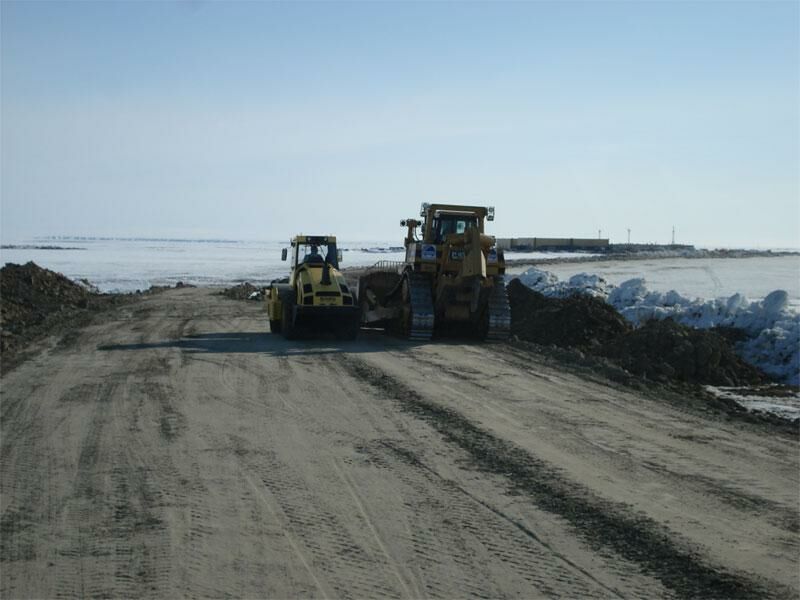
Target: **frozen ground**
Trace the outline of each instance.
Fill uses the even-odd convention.
[[[754,412],[769,413],[791,421],[800,420],[800,393],[787,396],[774,397],[754,389],[751,393],[742,393],[742,389],[706,386],[707,390],[719,397],[733,400],[748,410]]]
[[[215,241],[66,239],[52,240],[23,240],[18,243],[26,248],[0,249],[0,264],[11,262],[21,264],[32,261],[43,267],[59,272],[73,279],[87,279],[103,292],[128,292],[148,288],[152,285],[173,285],[179,281],[196,285],[227,286],[245,281],[258,285],[288,274],[288,264],[280,260],[281,249],[289,244],[285,241]],[[398,250],[399,241],[344,241],[338,243],[343,252],[343,267],[369,266],[381,260],[404,260],[404,250]],[[574,255],[574,253],[508,253],[508,259],[527,257],[536,260],[546,257],[551,259]],[[32,246],[49,245],[81,249],[49,250]]]
[[[63,273],[72,278],[86,278],[103,291],[133,291],[154,285],[173,284],[179,281],[201,285],[226,285],[246,281],[258,284],[286,274],[289,266],[280,261],[280,249],[286,245],[286,241],[161,241],[60,239],[56,240],[20,240],[21,244],[79,247],[83,250],[46,250],[27,248],[0,250],[0,263],[12,262],[22,264],[32,260],[41,266]],[[726,259],[668,259],[548,264],[547,269],[563,280],[582,272],[596,273],[614,285],[635,277],[645,278],[650,289],[665,292],[674,289],[689,297],[712,298],[740,293],[751,299],[760,299],[776,288],[788,291],[790,305],[800,310],[800,255],[787,257]],[[380,260],[404,260],[403,252],[363,252],[367,250],[396,247],[398,241],[344,241],[339,244],[345,250],[343,266],[368,266]],[[534,262],[567,256],[574,257],[574,253],[507,253],[507,260],[525,258]],[[526,271],[527,265],[508,268],[510,275]]]
[[[61,273],[73,279],[86,278],[103,292],[128,292],[148,288],[152,285],[173,285],[179,281],[199,285],[229,285],[245,281],[255,284],[265,283],[288,273],[288,263],[280,261],[281,248],[288,246],[288,242],[278,241],[255,242],[247,241],[171,241],[117,240],[70,240],[53,240],[53,245],[84,248],[80,250],[49,250],[26,248],[0,249],[0,262],[25,263],[32,260],[41,266]],[[372,264],[379,260],[401,260],[404,255],[400,252],[380,251],[393,245],[385,242],[364,241],[360,242],[339,242],[343,251],[343,266],[360,266]],[[36,239],[35,244],[42,245],[48,243]]]

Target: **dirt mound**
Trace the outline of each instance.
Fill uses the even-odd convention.
[[[609,359],[631,373],[661,382],[678,381],[725,386],[755,384],[765,380],[764,375],[734,354],[732,343],[739,337],[740,331],[721,331],[693,329],[670,320],[650,321],[638,329],[633,329],[614,308],[601,299],[579,294],[563,298],[550,298],[532,290],[516,279],[509,283],[508,292],[512,316],[511,333],[520,339],[538,344],[580,349],[593,355]]]
[[[549,298],[525,286],[517,278],[508,284],[508,291],[512,320],[511,331],[521,339],[544,345],[554,345],[562,347],[576,347],[582,349],[592,349],[607,343],[632,328],[615,309],[600,299],[584,295],[575,295],[564,298]]]
[[[630,372],[657,380],[675,380],[725,386],[755,384],[763,381],[763,377],[757,369],[749,365],[736,355],[728,339],[715,331],[694,329],[667,319],[648,321],[641,327],[618,337],[601,350],[601,354],[613,359]]]
[[[4,330],[15,332],[42,321],[50,314],[72,308],[87,308],[92,294],[88,289],[72,281],[60,274],[41,268],[32,262],[23,265],[7,264],[0,270],[0,295],[2,299],[2,325]]]
[[[247,282],[245,282],[232,287],[224,289],[219,293],[229,298],[237,300],[243,300],[258,299],[263,295],[261,289]],[[258,293],[259,296],[250,298],[254,293]]]
[[[3,354],[3,362],[12,361],[14,352],[29,341],[63,326],[92,311],[101,309],[121,301],[119,296],[98,294],[88,282],[74,282],[60,274],[40,267],[32,262],[22,265],[7,263],[0,271],[0,349]]]

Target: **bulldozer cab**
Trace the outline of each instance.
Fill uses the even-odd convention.
[[[430,340],[435,326],[441,332],[448,327],[475,333],[482,339],[507,339],[510,325],[510,310],[504,284],[505,262],[502,250],[497,248],[495,238],[484,233],[485,221],[494,221],[494,207],[423,203],[420,212],[421,221],[415,218],[405,219],[399,223],[408,230],[404,242],[407,256],[401,265],[376,265],[359,278],[359,299],[364,323],[393,330],[412,340]],[[416,233],[421,225],[422,231],[421,240]]]
[[[477,229],[479,233],[484,234],[484,220],[493,220],[494,212],[493,207],[482,207],[451,205],[441,205],[424,203],[421,208],[420,214],[424,219],[423,224],[423,241],[439,245],[444,243],[448,235],[461,235],[469,232],[473,229]]]
[[[463,234],[469,230],[477,228],[482,232],[483,231],[482,222],[475,213],[460,213],[449,211],[436,211],[433,215],[431,226],[432,242],[436,244],[442,244],[448,236],[452,234],[459,235]]]

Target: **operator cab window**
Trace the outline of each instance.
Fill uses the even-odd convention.
[[[312,265],[313,264],[324,264],[324,260],[317,245],[311,245],[309,246],[304,246],[303,248],[305,255],[303,261],[304,263]]]
[[[336,248],[336,244],[305,244],[299,247],[299,262],[308,265],[317,265],[322,266],[326,262],[338,269],[338,264]]]
[[[434,218],[433,226],[435,234],[435,242],[438,244],[442,243],[447,235],[452,234],[462,234],[468,229],[477,227],[477,217],[450,215],[441,215]]]

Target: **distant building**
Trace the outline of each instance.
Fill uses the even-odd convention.
[[[608,249],[609,245],[609,239],[595,238],[546,238],[528,237],[526,238],[497,238],[496,243],[498,248],[506,250],[514,250],[525,251],[538,250],[542,251],[553,250],[586,250],[603,251]]]

